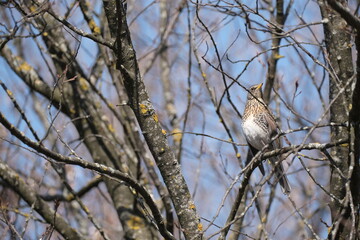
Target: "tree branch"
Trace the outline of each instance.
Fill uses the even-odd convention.
[[[144,83],[141,78],[134,48],[133,47],[130,34],[127,23],[125,9],[120,1],[116,1],[116,9],[107,7],[108,6],[114,6],[114,1],[104,1],[104,8],[111,28],[112,36],[116,35],[116,48],[115,53],[117,57],[117,67],[121,72],[125,88],[129,98],[129,104],[134,112],[145,139],[158,167],[171,196],[181,227],[186,239],[200,239],[202,226],[199,218],[187,184],[184,179],[180,165],[175,157],[174,153],[168,143],[153,106],[149,99]],[[110,22],[116,20],[117,25],[112,22]]]
[[[87,183],[87,185],[82,188],[74,194],[71,193],[65,196],[63,195],[65,194],[46,195],[42,195],[41,198],[46,201],[55,201],[53,200],[62,201],[71,201],[75,200],[75,195],[79,197],[79,198],[83,196],[90,191],[95,187],[97,187],[103,180],[101,177],[97,176]]]
[[[357,17],[357,16],[350,12],[350,10],[342,5],[336,0],[326,0],[331,7],[340,14],[340,15],[349,25],[353,27],[359,32],[360,32],[360,18]]]

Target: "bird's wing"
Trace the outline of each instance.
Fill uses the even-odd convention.
[[[251,162],[252,158],[256,155],[259,150],[258,150],[255,148],[249,143],[248,142],[249,149],[250,147],[250,153],[249,151],[247,157],[246,162],[246,166]],[[259,169],[263,176],[265,175],[265,170],[262,162],[260,162],[259,167]]]
[[[271,114],[272,113],[266,112],[262,112],[264,113],[259,114],[259,118],[258,118],[261,125],[263,125],[267,130],[268,128],[268,137],[267,142],[263,143],[265,144],[269,144],[270,140],[278,134],[278,128],[275,120]],[[279,139],[275,139],[277,140],[273,141],[270,147],[270,148],[275,149],[279,148],[281,147]]]
[[[281,186],[282,190],[285,194],[289,194],[291,190],[291,188],[284,170],[282,163],[281,164],[282,159],[281,155],[276,157],[270,158],[270,162],[271,162],[273,166],[277,161],[281,161],[280,162],[275,168],[275,175]],[[269,141],[278,134],[278,128],[275,120],[271,113],[265,114],[264,112],[262,119],[267,125],[267,126],[269,130]],[[279,138],[276,138],[271,144],[271,148],[273,149],[277,149],[281,148],[281,143]]]

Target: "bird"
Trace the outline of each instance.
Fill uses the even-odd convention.
[[[248,90],[247,101],[245,107],[242,120],[242,126],[244,134],[253,155],[254,156],[266,146],[268,145],[266,150],[269,151],[281,148],[281,143],[279,137],[272,141],[272,140],[278,133],[278,127],[272,114],[269,110],[263,99],[261,88],[262,87],[262,83],[252,86]],[[275,167],[275,176],[281,187],[284,194],[289,195],[291,188],[283,167],[281,160],[281,155],[269,158],[271,165]],[[262,163],[258,167],[264,176],[265,172]],[[280,162],[276,165],[274,164]]]

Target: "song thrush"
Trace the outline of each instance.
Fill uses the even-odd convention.
[[[262,150],[268,144],[267,150],[270,151],[275,149],[279,149],[281,145],[279,138],[272,141],[272,138],[278,134],[278,128],[275,120],[271,112],[270,112],[263,99],[261,90],[262,84],[258,84],[250,87],[247,97],[246,107],[244,111],[242,125],[245,136],[254,157],[257,152]],[[291,190],[287,177],[284,172],[283,166],[281,162],[281,155],[274,157],[270,158],[270,162],[275,168],[275,175],[281,186],[282,190],[285,194],[289,194]],[[264,176],[264,170],[262,164],[260,164],[259,167]],[[275,165],[276,162],[280,162],[276,166]]]

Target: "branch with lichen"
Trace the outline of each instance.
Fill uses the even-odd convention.
[[[104,7],[108,19],[112,34],[116,36],[116,48],[115,53],[117,57],[117,67],[121,72],[126,90],[129,98],[129,105],[135,114],[148,146],[155,160],[166,185],[173,202],[180,224],[182,230],[186,239],[200,239],[202,227],[193,200],[179,164],[167,140],[166,135],[159,123],[157,115],[147,93],[144,83],[141,78],[135,53],[126,20],[126,15],[124,7],[119,1],[116,1],[116,9],[109,7],[111,3],[114,4],[114,1],[104,1]],[[114,24],[115,19],[119,20]]]

